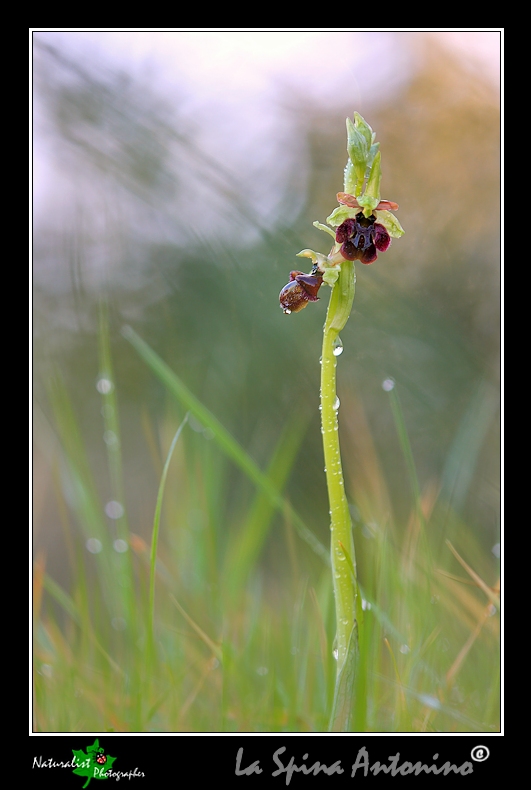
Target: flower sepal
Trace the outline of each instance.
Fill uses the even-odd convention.
[[[315,228],[327,233],[333,237],[335,240],[335,234],[333,230],[326,225],[323,224],[318,221],[315,221],[312,223]]]
[[[388,233],[393,238],[399,238],[404,235],[405,232],[402,227],[398,219],[388,210],[377,210],[375,213],[378,223],[384,226]]]
[[[344,256],[340,253],[339,245],[336,243],[328,256],[321,254],[310,249],[306,249],[297,254],[297,257],[306,257],[311,259],[315,270],[322,276],[322,281],[331,287],[337,282],[341,268],[341,263],[345,260]]]
[[[327,256],[321,253],[316,252],[310,249],[305,249],[298,253],[297,253],[296,257],[303,257],[311,259],[314,266],[318,268],[320,271],[324,271],[324,269],[328,260]]]
[[[356,208],[352,208],[346,205],[341,205],[335,209],[326,219],[327,224],[333,227],[337,227],[343,223],[346,219],[355,218],[361,207]]]

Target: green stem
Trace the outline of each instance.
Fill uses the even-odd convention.
[[[345,663],[349,648],[349,641],[355,627],[357,594],[356,566],[350,514],[344,488],[338,431],[338,412],[336,400],[336,367],[337,359],[334,353],[335,343],[349,316],[352,306],[355,288],[355,272],[353,262],[343,261],[339,278],[332,291],[324,329],[321,376],[321,410],[324,456],[331,517],[331,555],[337,626],[337,671],[339,675]]]

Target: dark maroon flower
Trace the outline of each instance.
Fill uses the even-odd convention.
[[[376,222],[376,218],[373,214],[367,219],[361,211],[353,218],[346,219],[336,230],[336,242],[342,245],[340,249],[341,255],[348,260],[359,260],[366,265],[376,261],[378,251],[383,252],[387,250],[391,240],[389,234],[384,226]]]
[[[308,302],[319,300],[317,293],[322,284],[324,278],[319,274],[308,274],[298,271],[292,271],[290,274],[290,281],[281,291],[279,297],[281,307],[286,314],[297,312],[307,306]]]

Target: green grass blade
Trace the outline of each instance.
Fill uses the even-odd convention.
[[[275,504],[270,496],[261,489],[259,489],[243,528],[235,540],[235,545],[227,553],[228,559],[226,577],[233,594],[238,592],[245,581],[258,557],[263,546],[276,509]],[[283,490],[290,473],[304,435],[307,422],[306,417],[293,417],[287,424],[277,444],[267,471],[267,476],[279,492]]]
[[[401,405],[395,385],[389,392],[391,407],[397,433],[406,464],[412,492],[416,508],[422,517],[420,502],[420,489],[413,455]]]
[[[142,359],[146,362],[153,372],[175,397],[205,426],[213,432],[213,437],[221,449],[269,499],[277,509],[288,513],[299,535],[325,562],[330,563],[329,552],[305,525],[303,520],[283,497],[268,476],[263,473],[255,462],[232,436],[217,418],[208,410],[171,369],[140,337],[130,326],[124,326],[121,333],[133,346]]]
[[[61,586],[54,581],[48,574],[44,574],[43,583],[44,588],[68,615],[73,619],[76,624],[81,624],[81,618],[77,607],[73,599],[63,590]]]
[[[71,618],[78,625],[86,630],[89,630],[88,636],[96,648],[116,672],[123,676],[123,670],[112,658],[107,651],[103,648],[98,640],[95,636],[86,619],[82,617],[73,599],[47,574],[44,574],[43,583],[44,588],[48,593]]]
[[[446,460],[442,476],[440,498],[449,503],[456,512],[461,512],[468,494],[483,444],[499,407],[499,395],[493,386],[485,381],[481,381],[472,397],[460,422]]]
[[[163,470],[157,496],[153,525],[150,559],[149,611],[149,632],[150,638],[153,638],[155,588],[156,562],[162,503],[168,470],[175,447],[185,425],[188,419],[188,412],[179,427],[172,441]]]

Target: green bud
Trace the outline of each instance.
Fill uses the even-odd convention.
[[[373,142],[374,142],[375,134],[370,126],[358,112],[354,112],[354,117],[355,127],[360,134],[362,134],[367,144],[368,150]]]
[[[362,182],[365,177],[370,146],[370,138],[368,142],[366,137],[352,122],[349,117],[346,119],[347,133],[347,146],[348,154],[353,166],[357,182]]]

